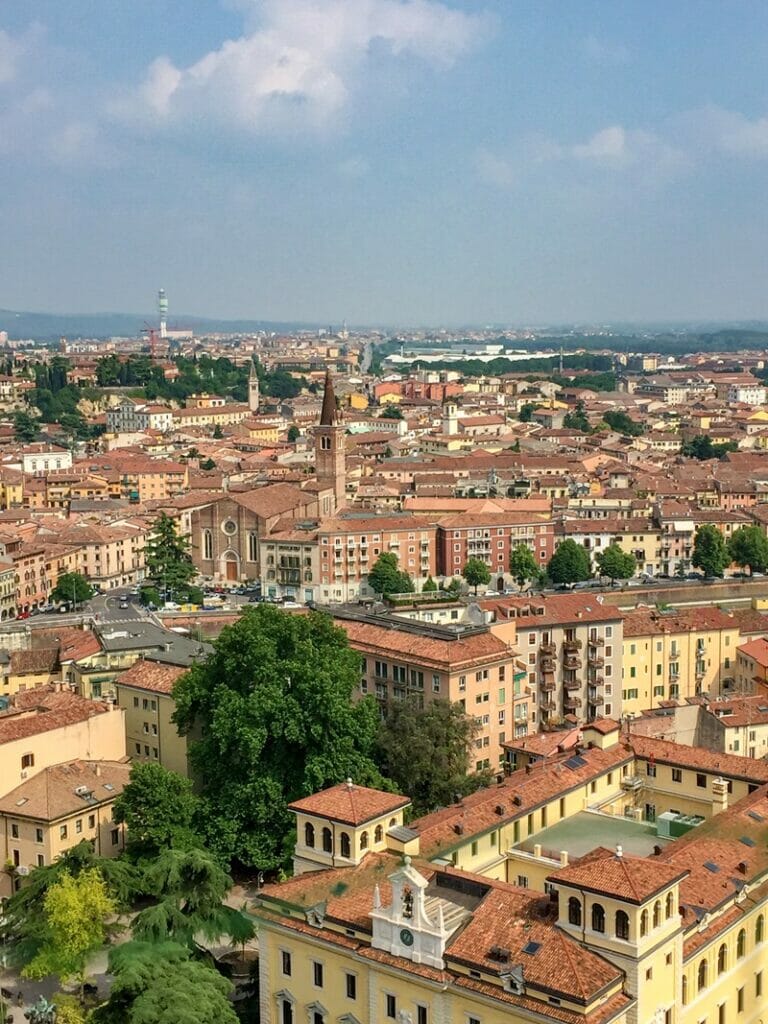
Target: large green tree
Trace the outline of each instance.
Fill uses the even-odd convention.
[[[141,855],[155,856],[168,847],[188,847],[195,844],[193,823],[199,804],[190,780],[153,762],[135,762],[131,768],[130,781],[115,801],[113,811],[114,822],[126,824],[129,848]]]
[[[90,600],[94,594],[94,590],[83,575],[77,572],[69,572],[61,575],[58,579],[55,587],[50,594],[50,599],[55,603],[71,602],[75,604],[81,604]]]
[[[193,958],[188,947],[172,942],[155,943],[131,942],[114,948],[109,955],[109,971],[114,977],[108,1001],[95,1010],[92,1018],[93,1024],[238,1024],[238,1019],[229,998],[232,984],[206,962]]]
[[[25,411],[20,410],[13,413],[14,440],[24,444],[36,441],[39,436],[39,421]]]
[[[177,591],[183,589],[197,573],[189,553],[190,542],[188,538],[180,534],[173,519],[165,513],[161,513],[153,525],[152,531],[145,548],[145,560],[149,576],[162,591]]]
[[[422,707],[416,697],[394,702],[388,706],[377,740],[377,756],[382,772],[394,781],[402,791],[411,797],[416,815],[450,803],[455,793],[466,793],[476,787],[478,780],[469,775],[472,743],[478,729],[475,720],[467,715],[461,705],[442,698],[435,699]]]
[[[367,579],[368,585],[375,593],[385,596],[392,594],[407,593],[413,593],[414,587],[411,577],[405,572],[398,569],[398,560],[397,555],[391,552],[383,552],[372,567]]]
[[[353,700],[360,678],[360,655],[349,647],[347,635],[322,613],[295,616],[268,605],[249,607],[235,624],[224,629],[206,661],[194,665],[174,686],[175,718],[181,733],[190,736],[190,754],[203,802],[203,814],[209,845],[225,857],[268,869],[283,864],[293,847],[295,824],[286,804],[350,776],[360,784],[382,785],[371,755],[380,717],[374,699]]]
[[[519,543],[511,550],[509,570],[521,589],[526,582],[534,580],[539,576],[540,569],[534,554],[528,545],[524,543]]]
[[[747,525],[739,528],[733,532],[728,545],[731,560],[741,567],[749,567],[751,573],[757,572],[764,573],[768,570],[768,538],[759,525]]]
[[[596,561],[600,575],[607,577],[613,582],[619,579],[629,579],[634,575],[636,568],[636,560],[634,555],[623,551],[619,544],[614,542],[596,556]]]
[[[587,580],[591,575],[590,557],[586,549],[571,538],[565,540],[560,544],[547,565],[547,572],[550,578],[555,584],[565,585]]]
[[[726,542],[720,530],[712,524],[704,524],[695,531],[694,546],[691,562],[694,567],[701,568],[707,577],[722,577],[725,569],[730,564],[731,559]]]
[[[476,595],[478,586],[489,584],[491,577],[490,570],[485,561],[479,558],[472,557],[467,560],[462,571],[462,575],[468,585],[473,587]]]
[[[644,428],[642,424],[634,420],[624,410],[609,410],[603,414],[603,421],[613,430],[628,436],[639,436],[644,432]]]

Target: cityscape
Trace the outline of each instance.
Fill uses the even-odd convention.
[[[0,1023],[58,1024],[763,1024],[768,1000],[768,322],[763,220],[766,121],[761,105],[768,9],[701,4],[699,24],[673,5],[445,0],[202,0],[194,25],[175,4],[114,4],[95,20],[82,0],[69,10],[36,0],[0,14],[0,128],[10,141],[0,172],[0,207],[8,216],[0,312]]]

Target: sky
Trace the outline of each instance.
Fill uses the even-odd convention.
[[[0,308],[53,312],[148,311],[160,286],[166,288],[172,314],[373,325],[538,324],[623,321],[768,319],[768,4],[760,0],[269,0],[0,0]]]

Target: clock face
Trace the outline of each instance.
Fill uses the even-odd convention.
[[[412,933],[409,929],[402,929],[400,932],[400,939],[403,945],[407,946],[411,946],[414,941],[414,937]]]

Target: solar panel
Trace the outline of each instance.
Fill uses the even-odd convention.
[[[541,943],[530,941],[522,948],[522,952],[531,955],[535,954],[541,946]]]
[[[718,865],[710,861],[706,861],[708,862],[704,862],[704,867],[713,873],[717,873],[720,869]]]
[[[740,842],[749,847],[753,847],[757,844],[755,842],[752,838],[745,836],[740,837]]]
[[[758,822],[762,822],[765,820],[764,817],[757,812],[753,810],[747,812],[749,817]]]
[[[565,766],[572,770],[575,770],[587,764],[585,759],[577,755],[565,760]]]

